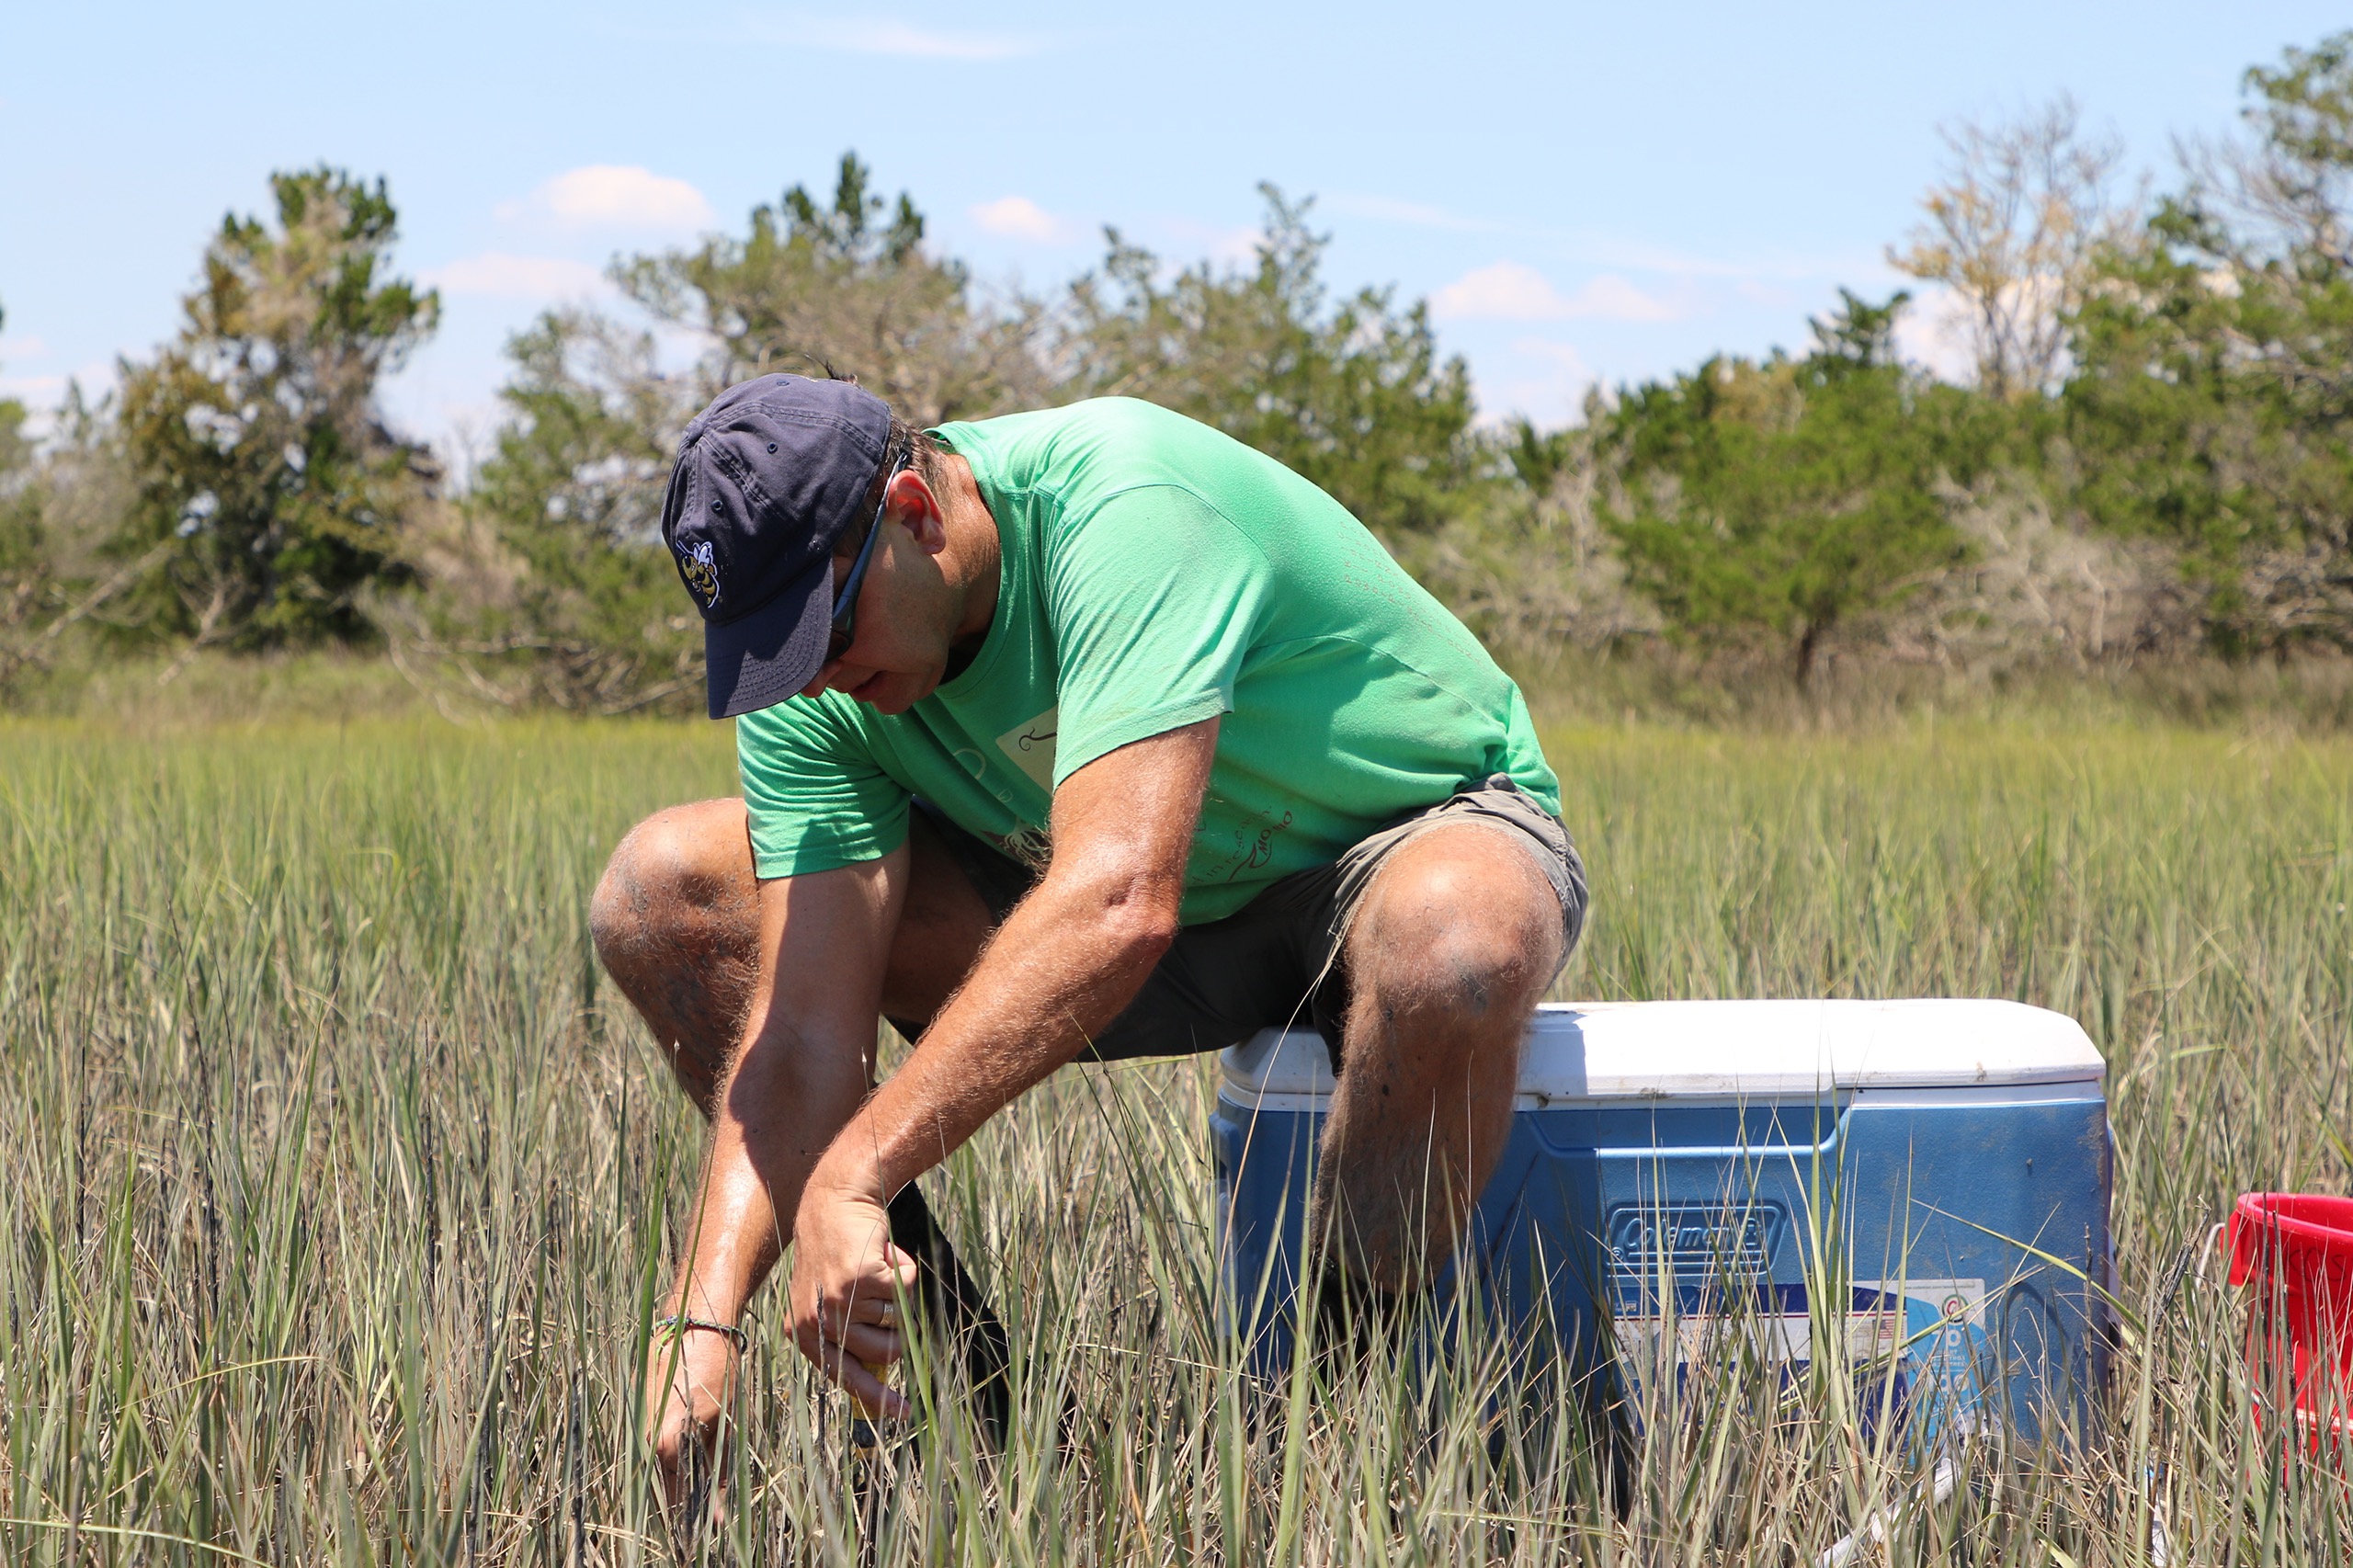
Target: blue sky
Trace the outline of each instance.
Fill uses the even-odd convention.
[[[49,404],[71,375],[95,384],[168,335],[205,238],[226,210],[260,210],[268,170],[326,162],[389,178],[404,227],[398,266],[443,290],[444,328],[389,392],[403,424],[445,443],[490,426],[505,336],[553,300],[594,296],[606,259],[728,227],[795,180],[827,188],[841,151],[857,148],[888,190],[910,189],[942,248],[972,261],[983,280],[1049,289],[1096,260],[1107,222],[1174,260],[1246,253],[1263,178],[1317,201],[1334,284],[1388,283],[1434,302],[1444,346],[1470,357],[1484,409],[1567,419],[1584,385],[1660,375],[1711,352],[1799,345],[1838,286],[1893,288],[1882,247],[1904,235],[1939,160],[1939,124],[2016,113],[2063,90],[2127,145],[2129,165],[2170,181],[2173,138],[2230,126],[2244,69],[2347,24],[2346,13],[2300,0],[2240,3],[1685,6],[1069,5],[828,6],[424,4],[398,7],[270,5],[17,7],[0,36],[0,390]]]

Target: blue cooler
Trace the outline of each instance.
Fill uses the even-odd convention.
[[[1465,1257],[1478,1266],[1482,1295],[1515,1330],[1633,1385],[1697,1369],[1738,1347],[1760,1351],[1794,1374],[1819,1346],[1839,1343],[1883,1411],[1891,1397],[1926,1436],[1997,1420],[2025,1438],[2085,1430],[2105,1369],[2110,1173],[2102,1058],[2073,1019],[2040,1007],[1993,1000],[1659,1002],[1544,1006],[1531,1024],[1510,1142],[1478,1206]],[[1263,1372],[1287,1365],[1302,1223],[1318,1131],[1334,1080],[1320,1035],[1270,1030],[1225,1053],[1212,1131],[1224,1312]]]

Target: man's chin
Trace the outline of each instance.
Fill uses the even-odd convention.
[[[870,688],[863,688],[852,695],[881,714],[892,717],[904,712],[936,689],[938,683],[935,675],[890,674],[872,682]]]

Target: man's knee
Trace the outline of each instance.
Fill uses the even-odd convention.
[[[1525,1007],[1549,983],[1559,963],[1564,937],[1557,896],[1530,855],[1503,833],[1467,824],[1409,846],[1374,883],[1352,937],[1351,971],[1392,1008],[1429,1006],[1474,1016]]]
[[[636,824],[616,847],[592,897],[589,913],[592,939],[608,971],[648,945],[659,946],[665,936],[710,922],[741,919],[753,889],[744,802],[733,800],[699,802],[659,812]]]

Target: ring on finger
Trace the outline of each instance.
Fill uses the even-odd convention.
[[[886,1301],[880,1304],[880,1314],[877,1326],[886,1331],[894,1327],[896,1320],[895,1306],[892,1302]]]

